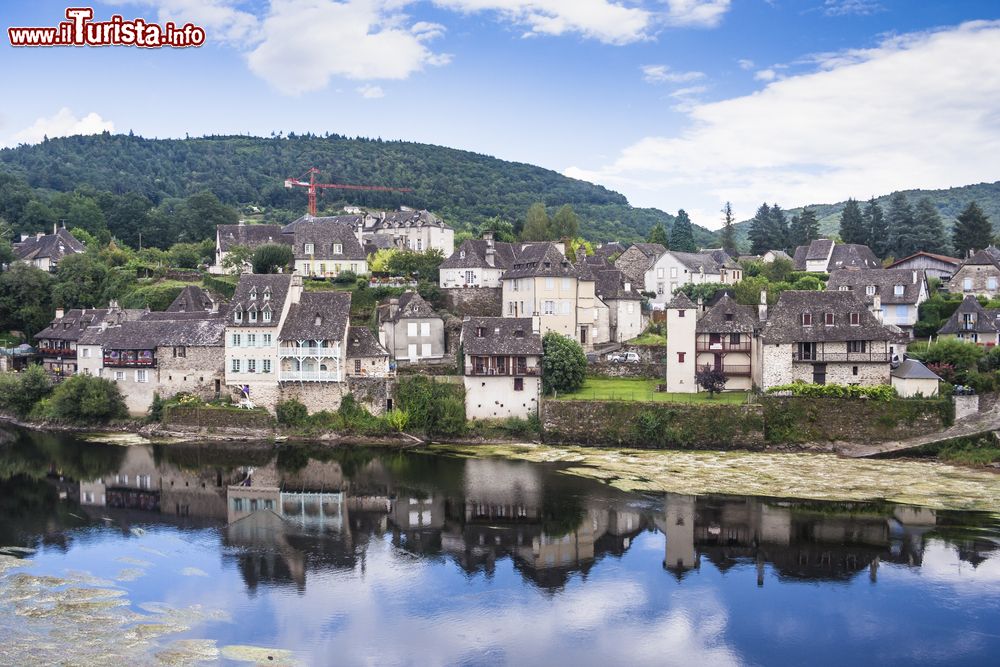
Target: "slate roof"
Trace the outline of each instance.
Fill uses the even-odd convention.
[[[413,227],[424,227],[431,226],[444,228],[448,226],[438,216],[426,210],[400,210],[387,213],[383,218],[378,219],[366,229],[373,231]]]
[[[362,224],[364,219],[363,216],[357,215],[319,216],[313,216],[308,213],[282,227],[281,232],[287,234],[294,233],[295,229],[301,225],[306,224],[340,224],[354,227]]]
[[[629,290],[625,291],[625,283],[629,281],[620,270],[613,268],[596,268],[592,267],[595,278],[595,294],[603,300],[642,300],[641,296],[631,284]]]
[[[776,260],[778,259],[790,261],[794,261],[792,257],[789,254],[782,250],[769,250]]]
[[[262,225],[245,224],[241,225],[217,225],[218,242],[222,252],[228,252],[234,246],[246,246],[252,248],[271,243],[291,244],[291,239],[282,234],[282,228],[278,225]]]
[[[821,342],[847,341],[851,340],[886,341],[893,337],[890,331],[869,311],[867,307],[854,293],[846,291],[804,291],[790,290],[781,293],[777,303],[769,309],[768,317],[761,336],[766,343]],[[802,316],[805,312],[812,314],[812,325],[802,326]],[[833,313],[835,317],[834,325],[825,325],[825,313]],[[859,313],[859,325],[850,325],[850,313]]]
[[[326,340],[341,341],[345,335],[350,313],[351,297],[349,293],[337,291],[323,291],[321,292],[304,292],[298,304],[292,304],[278,338],[282,340]]]
[[[511,267],[501,276],[504,280],[513,278],[530,277],[580,277],[580,269],[567,259],[554,244],[550,243],[528,245],[524,248]]]
[[[990,333],[997,333],[999,329],[997,324],[996,317],[982,307],[976,297],[970,294],[965,297],[960,305],[942,327],[938,330],[938,334],[953,334],[961,332]],[[965,327],[964,318],[966,314],[973,315],[974,319],[969,328]]]
[[[532,333],[532,318],[472,317],[463,320],[461,339],[465,354],[474,355],[542,355],[542,341],[540,333]],[[478,328],[483,328],[484,337],[476,337]]]
[[[666,247],[658,243],[636,243],[632,245],[635,247],[648,257],[652,259],[660,257],[663,253],[667,251]]]
[[[45,339],[50,340],[77,341],[91,327],[97,327],[105,320],[116,323],[127,320],[136,320],[147,311],[141,310],[106,309],[72,309],[65,312],[62,318],[54,318],[47,327],[36,334],[34,339],[39,340]]]
[[[923,364],[919,361],[914,359],[906,359],[896,368],[891,371],[891,376],[903,379],[922,379],[941,380],[941,378],[930,370]]]
[[[752,333],[758,326],[758,322],[755,309],[738,303],[727,294],[725,294],[698,319],[696,326],[696,333]]]
[[[842,268],[881,268],[881,264],[869,247],[861,244],[835,244],[825,270],[830,271]],[[801,271],[806,270],[806,262],[824,259],[830,250],[830,246],[834,243],[831,239],[820,239],[812,241],[808,246],[798,246],[795,250],[794,257],[795,269]]]
[[[873,303],[874,295],[867,294],[869,286],[875,286],[875,293],[879,295],[883,305],[909,304],[917,304],[921,289],[926,283],[926,277],[923,270],[898,269],[840,269],[831,272],[826,290],[839,290],[845,287],[856,294],[867,304]],[[902,285],[904,289],[902,295],[897,296],[895,290],[896,285]]]
[[[492,267],[487,263],[486,258],[488,243],[485,239],[470,239],[463,242],[455,252],[441,263],[440,269],[493,268],[506,269],[512,267],[521,245],[504,242],[494,242],[494,263]]]
[[[217,300],[208,291],[195,285],[188,285],[182,289],[180,293],[166,309],[167,312],[196,312],[211,311]]]
[[[274,327],[278,325],[278,320],[289,292],[292,278],[292,274],[253,274],[245,273],[241,275],[231,302],[229,322],[235,325],[245,327]],[[247,313],[252,305],[260,312],[266,307],[270,307],[273,314],[271,322],[263,322],[263,318],[258,315],[257,322],[250,322]],[[235,312],[241,312],[243,321],[235,322]],[[249,298],[256,287],[256,299]],[[270,298],[265,298],[268,288],[270,288]]]
[[[29,261],[47,258],[54,262],[69,254],[76,254],[85,252],[85,246],[79,241],[65,228],[59,228],[55,233],[33,237],[13,245],[13,252],[16,260]]]
[[[676,292],[673,296],[665,305],[665,309],[691,309],[695,308],[695,304],[682,292]]]
[[[397,310],[391,321],[396,322],[402,319],[426,319],[430,318],[441,319],[435,312],[431,306],[415,291],[406,291],[399,297]]]
[[[728,255],[723,252],[724,257],[722,262],[716,259],[712,253],[690,253],[674,251],[667,251],[673,256],[692,273],[718,274],[723,263],[728,260],[727,266],[736,267]]]
[[[945,255],[926,252],[924,251],[918,251],[918,252],[897,261],[887,267],[887,268],[891,269],[910,261],[921,257],[925,257],[944,263],[950,264],[956,267],[962,263],[961,259]]]
[[[100,344],[104,349],[125,350],[144,350],[175,346],[224,347],[226,321],[219,317],[203,317],[199,319],[170,320],[166,319],[141,319],[137,321],[127,321],[115,326],[111,326],[96,336],[96,344]]]
[[[961,266],[970,265],[991,265],[1000,269],[1000,249],[990,246],[977,252],[963,262]]]
[[[323,218],[315,221],[297,223],[292,231],[294,255],[296,259],[307,259],[337,261],[356,261],[365,260],[367,256],[361,244],[355,235],[354,228],[347,224],[335,222],[322,222]],[[314,252],[309,254],[305,253],[305,246],[308,242],[314,245]],[[334,248],[337,243],[341,245],[341,253],[335,255]]]
[[[807,248],[806,259],[808,261],[824,260],[831,256],[831,251],[834,245],[834,241],[830,239],[816,239],[809,244]]]
[[[628,248],[624,245],[616,241],[603,244],[601,246],[594,249],[594,256],[602,258],[606,260],[613,255],[622,253]]]
[[[370,330],[366,327],[350,327],[348,331],[348,335],[346,355],[347,359],[355,358],[388,357],[389,353],[378,341]]]

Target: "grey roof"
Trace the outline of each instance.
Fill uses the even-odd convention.
[[[182,346],[222,347],[224,343],[226,323],[222,317],[203,317],[199,319],[168,320],[164,319],[141,319],[137,321],[127,321],[115,326],[111,326],[96,336],[96,344],[100,344],[104,349],[131,350],[145,350],[159,347]]]
[[[383,357],[388,357],[389,353],[378,341],[370,330],[366,327],[349,327],[348,334],[346,357],[349,359],[354,358]]]
[[[735,268],[735,264],[729,256],[723,252],[724,257],[720,257],[721,262],[711,253],[690,253],[674,251],[667,251],[686,267],[692,273],[718,274],[725,261],[727,266]]]
[[[995,316],[983,308],[975,296],[970,294],[965,297],[960,305],[942,327],[938,330],[938,334],[953,334],[961,332],[990,333],[997,333],[999,329]],[[965,326],[965,315],[969,315],[971,320],[969,328]]]
[[[470,317],[463,321],[461,340],[465,355],[542,355],[542,343],[541,334],[532,332],[532,318],[474,317]],[[483,331],[481,337],[476,334],[479,330]]]
[[[776,259],[780,259],[789,261],[793,261],[793,258],[787,253],[783,250],[777,249],[779,250],[772,250],[766,251],[771,253]]]
[[[728,294],[724,295],[699,318],[696,327],[696,333],[751,333],[758,327],[758,322],[755,309],[738,303]]]
[[[829,248],[834,242],[830,239],[820,239],[812,241],[808,246],[798,246],[795,250],[793,261],[794,261],[796,270],[806,270],[806,262],[825,259],[830,252],[830,258],[824,270],[831,271],[842,268],[881,268],[881,264],[869,247],[861,244],[834,244],[831,253]]]
[[[246,246],[251,248],[270,243],[290,244],[292,239],[282,234],[282,228],[278,225],[253,225],[241,224],[237,225],[217,225],[218,242],[222,252],[227,252],[234,246]]]
[[[606,259],[610,258],[610,256],[623,253],[628,248],[617,241],[606,243],[594,249],[594,256],[600,257]]]
[[[967,265],[991,265],[1000,269],[1000,249],[990,246],[975,253],[969,258],[962,263],[962,266]]]
[[[641,296],[630,283],[629,290],[625,290],[625,283],[629,282],[625,275],[619,270],[614,268],[600,268],[592,267],[595,278],[595,294],[603,300],[641,300]]]
[[[28,261],[47,258],[55,262],[67,255],[85,252],[85,246],[79,241],[65,228],[58,228],[55,233],[32,237],[24,241],[13,245],[13,252],[16,260]]]
[[[297,227],[304,224],[337,224],[346,225],[354,227],[362,224],[364,218],[359,215],[318,216],[313,216],[308,213],[286,225],[281,229],[282,233],[289,234],[294,233]]]
[[[448,226],[438,217],[426,210],[400,210],[386,213],[384,217],[378,219],[366,229],[377,231],[401,228],[434,226],[444,228]]]
[[[830,239],[816,239],[810,243],[807,249],[806,258],[807,261],[823,260],[829,258],[834,245],[834,241]]]
[[[762,335],[765,342],[774,343],[847,341],[851,340],[886,341],[893,338],[892,333],[869,311],[867,307],[854,293],[846,291],[804,291],[790,290],[781,293],[777,303],[769,309],[768,316]],[[811,314],[812,325],[802,325],[802,316],[805,312]],[[833,312],[835,324],[826,326],[824,315]],[[850,313],[859,313],[859,325],[850,325]]]
[[[501,276],[504,280],[513,278],[528,277],[580,277],[580,270],[564,256],[554,244],[549,243],[531,245],[524,248],[511,267]]]
[[[304,292],[298,304],[292,304],[278,338],[282,340],[343,340],[348,323],[351,303],[351,293],[338,291]]]
[[[217,302],[216,298],[206,290],[195,285],[189,285],[184,288],[167,308],[166,312],[190,312],[211,311]]]
[[[390,320],[397,321],[401,319],[426,319],[431,318],[442,319],[424,299],[416,291],[406,291],[398,298],[398,308],[395,314]]]
[[[695,308],[695,304],[682,292],[678,291],[673,296],[665,305],[665,309],[691,309]]]
[[[293,275],[287,274],[253,274],[245,273],[240,276],[230,307],[230,322],[238,326],[247,327],[273,327],[278,325],[279,316],[283,309],[284,303],[288,295]],[[263,312],[264,308],[269,308],[273,314],[271,322],[264,322],[262,317],[258,316],[256,322],[250,322],[246,314],[251,308],[255,308],[259,312]],[[242,321],[236,322],[234,318],[237,312],[241,314]],[[250,298],[255,289],[257,298]]]
[[[296,259],[309,259],[335,261],[358,261],[366,259],[365,251],[355,235],[354,228],[347,224],[336,222],[323,222],[324,218],[315,221],[295,223],[292,234],[294,255]],[[314,244],[313,252],[307,254],[304,247],[308,243]],[[335,245],[340,245],[341,253],[335,253]]]
[[[827,286],[827,290],[838,290],[845,288],[855,293],[867,304],[873,303],[874,295],[868,295],[868,287],[873,285],[883,305],[916,304],[922,287],[926,286],[926,277],[923,270],[896,269],[839,269],[831,272]],[[895,286],[903,286],[903,294],[896,295]]]
[[[106,320],[110,323],[116,323],[128,320],[136,320],[147,311],[115,308],[111,309],[105,308],[103,309],[72,309],[65,312],[62,318],[54,318],[47,327],[35,335],[36,340],[49,340],[78,341],[90,327],[97,327]]]
[[[917,360],[913,359],[906,359],[896,368],[891,371],[891,376],[903,379],[919,379],[942,380],[939,376],[927,368],[924,364]]]
[[[492,268],[486,259],[489,243],[486,239],[468,239],[461,244],[450,257],[446,258],[440,265],[440,269],[489,268],[507,269],[512,266],[520,249],[520,244],[514,244],[506,242],[494,242],[494,258]]]
[[[635,243],[630,247],[635,247],[648,257],[654,259],[660,257],[663,253],[667,251],[667,248],[661,244],[657,243]]]

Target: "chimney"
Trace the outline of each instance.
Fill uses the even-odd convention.
[[[912,274],[912,279],[914,285],[918,282],[918,271],[913,269]]]
[[[243,220],[242,218],[238,220],[238,226],[243,227],[241,226],[245,226],[246,222],[244,218]]]
[[[62,308],[56,308],[55,313],[55,317],[56,319],[60,319],[64,317],[65,313],[64,309]]]
[[[883,317],[881,299],[880,295],[876,293],[873,298],[872,311],[873,314],[880,323],[883,321]]]
[[[625,282],[624,283],[624,290],[626,293],[631,292],[631,283],[627,281]]]
[[[219,305],[217,301],[213,300],[211,303],[211,307],[210,312],[216,315],[219,311]]]
[[[767,294],[765,289],[760,292],[760,301],[758,307],[758,314],[759,320],[763,322],[767,320],[768,311],[767,298]]]
[[[488,266],[492,267],[495,266],[495,246],[492,232],[488,232],[483,235],[485,236],[487,245],[485,253],[485,260]]]
[[[36,235],[36,241],[41,239],[44,235],[44,232],[37,232]]]
[[[389,318],[392,319],[398,311],[399,298],[390,298],[389,303]]]
[[[697,307],[696,314],[700,315],[704,310],[704,304],[702,296],[698,295],[696,302]]]
[[[537,314],[531,317],[532,321],[532,334],[540,334],[540,318]]]
[[[53,223],[53,235],[57,234],[58,232],[58,223]]]

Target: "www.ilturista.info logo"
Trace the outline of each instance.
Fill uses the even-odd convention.
[[[66,20],[53,27],[9,27],[8,32],[10,44],[15,47],[90,46],[132,46],[146,48],[174,47],[172,48],[199,47],[205,42],[206,34],[204,29],[191,23],[180,26],[168,21],[163,25],[148,22],[140,18],[128,20],[119,15],[113,15],[109,21],[93,22],[93,8],[83,7],[72,7],[65,10]]]

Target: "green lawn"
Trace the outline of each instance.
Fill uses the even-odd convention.
[[[627,344],[641,346],[666,346],[666,337],[660,334],[648,333],[644,333],[638,337],[627,341]]]
[[[613,400],[703,403],[741,403],[747,401],[745,392],[730,392],[719,394],[713,399],[706,393],[696,393],[698,394],[655,392],[656,387],[662,380],[621,378],[587,378],[581,391],[570,394],[561,394],[557,397],[561,400]]]

